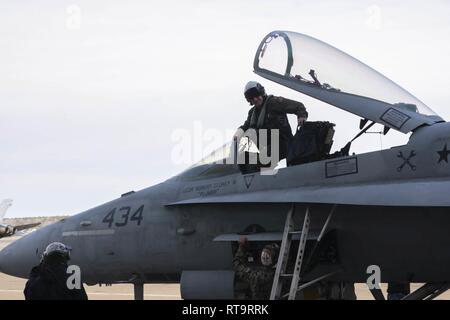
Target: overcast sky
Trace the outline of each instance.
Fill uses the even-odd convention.
[[[253,58],[259,42],[272,30],[289,30],[307,34],[326,42],[365,62],[411,92],[447,121],[450,117],[449,75],[450,69],[450,2],[446,0],[418,1],[271,1],[255,0],[199,1],[15,1],[1,0],[0,9],[0,199],[11,198],[15,200],[7,216],[72,215],[113,199],[130,190],[138,190],[165,180],[190,166],[173,162],[174,132],[216,130],[223,133],[223,142],[230,138],[228,134],[244,122],[249,108],[243,97],[243,87],[248,80],[260,80],[270,94],[281,95],[304,102],[312,120],[326,120],[336,123],[335,149],[339,149],[358,132],[359,118],[257,77],[252,71]],[[355,143],[353,151],[360,153],[405,143],[409,136],[391,132],[384,138],[369,134]],[[202,155],[192,154],[192,163],[198,160]],[[219,147],[221,143],[214,143],[208,148]]]

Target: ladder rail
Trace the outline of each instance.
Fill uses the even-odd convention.
[[[272,287],[270,296],[270,300],[275,300],[280,296],[282,288],[282,284],[280,280],[281,275],[285,273],[290,250],[291,240],[292,238],[291,233],[294,227],[293,220],[293,216],[295,212],[295,206],[293,203],[286,217],[286,219],[282,241],[281,248],[280,247],[279,257],[275,273]]]
[[[305,267],[307,270],[310,265],[316,251],[320,243],[328,228],[328,226],[335,211],[337,207],[337,204],[334,204],[329,213],[325,222],[317,239],[309,255],[309,256],[305,262]]]
[[[292,204],[292,206],[288,212],[286,219],[279,256],[273,281],[270,297],[271,300],[288,297],[288,301],[295,299],[297,292],[323,279],[327,278],[336,273],[335,271],[310,282],[303,284],[299,287],[299,283],[301,279],[301,273],[303,269],[307,268],[311,261],[311,259],[319,244],[326,232],[331,219],[336,209],[337,204],[333,205],[322,227],[319,235],[309,257],[306,257],[306,244],[308,239],[311,221],[310,212],[310,208],[306,206],[306,209],[303,221],[303,226],[301,231],[294,231],[294,224],[295,204]],[[293,234],[301,234],[293,272],[292,274],[286,274],[289,257],[289,253],[292,241]],[[280,279],[283,277],[291,277],[291,282],[289,292],[281,296],[282,292],[283,281]]]
[[[334,213],[337,206],[337,204],[334,204],[331,210],[328,215],[326,220],[323,226],[320,234],[317,240],[317,243],[319,243],[324,235],[328,227],[328,225]]]
[[[309,231],[310,223],[309,207],[307,207],[304,219],[302,231],[296,259],[295,266],[292,279],[291,284],[288,300],[294,300],[297,292],[298,284],[300,279],[300,275],[303,259],[305,252],[306,243]]]
[[[340,270],[336,270],[336,271],[331,272],[317,278],[301,285],[297,288],[297,292],[309,287],[323,280],[331,277],[336,274],[340,272]],[[289,293],[285,293],[287,294],[283,295],[284,298],[289,296]]]

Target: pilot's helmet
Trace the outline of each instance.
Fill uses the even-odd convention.
[[[252,99],[259,96],[264,96],[266,95],[264,87],[259,83],[255,81],[249,81],[246,85],[244,91],[244,95],[247,101],[251,103],[251,99]]]
[[[269,267],[274,266],[276,263],[278,259],[279,251],[279,245],[275,243],[271,243],[273,244],[266,245],[263,249],[261,253],[261,261],[262,265]]]
[[[48,257],[53,256],[52,257],[57,255],[65,259],[66,260],[70,260],[70,253],[72,249],[71,247],[59,242],[51,242],[46,248],[44,252],[42,257],[43,259],[47,259]]]

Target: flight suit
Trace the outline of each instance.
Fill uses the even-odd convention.
[[[295,114],[299,117],[307,118],[308,114],[305,107],[302,103],[281,97],[277,97],[270,95],[265,97],[263,104],[259,107],[254,106],[249,110],[247,119],[240,128],[245,132],[249,129],[268,129],[268,155],[270,156],[272,142],[270,140],[271,133],[270,130],[275,129],[279,129],[279,160],[286,158],[288,150],[289,143],[293,136],[292,134],[292,130],[288,121],[287,114]],[[264,146],[257,145],[259,149]],[[260,139],[258,138],[258,144]]]
[[[248,261],[248,255],[245,249],[241,245],[236,253],[233,260],[233,264],[236,276],[242,281],[248,284],[250,291],[252,300],[256,300],[269,299],[274,277],[275,271],[274,267],[254,266],[249,266]]]

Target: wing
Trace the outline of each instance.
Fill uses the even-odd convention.
[[[41,224],[42,223],[30,223],[32,224],[27,224],[15,226],[13,227],[18,231],[24,230],[35,227]]]

